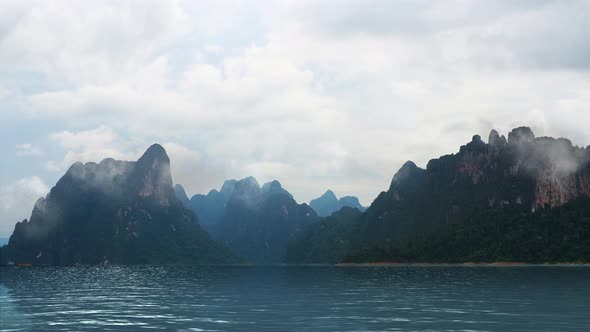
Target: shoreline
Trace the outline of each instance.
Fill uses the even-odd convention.
[[[366,262],[364,263],[328,263],[306,264],[206,264],[198,264],[194,265],[190,264],[116,264],[100,265],[90,264],[68,265],[34,264],[26,264],[0,265],[1,268],[11,267],[20,268],[43,267],[74,267],[78,266],[95,267],[124,266],[150,266],[173,267],[193,266],[196,267],[244,267],[248,268],[259,267],[530,267],[534,266],[543,267],[590,267],[590,263],[572,262],[552,262],[538,263],[516,262],[474,262],[452,263],[418,262]]]
[[[516,262],[474,262],[452,263],[417,262],[370,262],[366,263],[338,263],[334,266],[349,267],[359,266],[364,267],[378,267],[401,266],[456,266],[477,267],[481,266],[500,267],[548,266],[590,266],[590,263],[570,262],[552,262],[538,263]]]

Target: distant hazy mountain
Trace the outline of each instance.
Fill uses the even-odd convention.
[[[395,175],[387,192],[382,192],[365,212],[353,221],[348,221],[346,227],[337,227],[319,223],[312,226],[291,245],[289,254],[290,262],[317,262],[347,259],[353,261],[397,260],[408,261],[432,260],[439,261],[476,261],[515,260],[535,262],[573,260],[590,261],[590,212],[588,207],[590,194],[590,148],[575,147],[568,139],[536,138],[530,128],[522,127],[511,131],[507,139],[493,130],[486,145],[477,134],[471,142],[461,147],[458,153],[431,160],[425,170],[408,161]],[[349,254],[339,257],[325,257],[324,251]]]
[[[204,227],[218,240],[229,246],[237,253],[252,262],[259,263],[279,263],[283,261],[288,242],[308,225],[317,219],[316,213],[306,204],[297,204],[290,193],[276,180],[266,183],[261,188],[255,178],[249,177],[237,181],[233,180],[226,181],[219,192],[215,190],[210,191],[208,195],[196,195],[191,198],[189,206],[199,217]],[[182,195],[181,191],[177,189],[177,194]]]
[[[171,264],[178,263],[201,264],[238,262],[237,257],[222,245],[215,243],[205,231],[200,228],[193,213],[185,208],[176,197],[170,172],[170,161],[164,149],[156,144],[151,146],[137,162],[129,162],[106,159],[99,163],[75,163],[52,189],[46,198],[39,199],[35,205],[30,220],[17,223],[8,245],[1,249],[2,263],[62,264],[133,263],[158,263]]]
[[[176,196],[185,207],[187,207],[190,205],[190,201],[186,193],[184,188],[179,184],[176,184],[174,187],[174,191]]]
[[[212,189],[207,195],[197,194],[188,199],[183,187],[177,183],[176,188],[176,194],[186,207],[193,211],[198,216],[199,222],[203,228],[212,233],[223,215],[226,205],[230,198],[233,192],[237,180],[226,180],[219,191]]]
[[[258,263],[278,263],[283,261],[288,243],[307,226],[316,221],[317,217],[314,211],[306,204],[298,204],[287,191],[283,189],[277,180],[266,184],[261,188],[253,177],[248,177],[237,182],[228,203],[223,216],[214,232],[214,237],[231,247],[234,251],[253,262]]]
[[[357,197],[351,196],[345,196],[339,199],[335,195],[332,190],[327,190],[323,195],[317,198],[310,201],[310,206],[318,215],[322,217],[329,216],[336,211],[340,210],[343,206],[355,208],[362,212],[367,209],[361,205]]]

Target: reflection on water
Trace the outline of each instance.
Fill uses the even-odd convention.
[[[428,267],[408,266],[386,267],[200,267],[110,266],[106,267],[64,267],[0,268],[0,330],[63,331],[143,330],[194,331],[590,331],[590,267]]]

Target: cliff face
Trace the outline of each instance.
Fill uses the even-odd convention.
[[[519,213],[531,213],[542,208],[556,208],[576,199],[590,196],[590,149],[575,147],[568,139],[537,138],[529,128],[521,127],[511,131],[507,139],[493,130],[486,144],[478,134],[470,142],[460,148],[458,153],[431,160],[425,169],[418,168],[413,162],[407,162],[395,175],[388,191],[381,193],[363,215],[353,225],[355,232],[342,231],[339,235],[327,234],[323,241],[331,241],[333,236],[341,236],[345,233],[351,234],[342,239],[342,243],[348,243],[349,250],[376,243],[392,243],[414,239],[442,227],[475,222],[488,213],[510,209]],[[322,238],[321,231],[314,230],[316,238]]]
[[[157,262],[172,263],[226,263],[238,260],[224,247],[213,242],[208,235],[199,227],[194,214],[185,208],[175,196],[170,169],[170,161],[163,148],[157,144],[150,147],[136,163],[106,159],[99,163],[74,163],[46,197],[38,200],[28,221],[17,223],[8,246],[2,249],[3,263],[10,261],[17,263],[48,264],[147,263]]]
[[[535,207],[539,208],[547,205],[553,207],[559,206],[579,197],[584,196],[590,196],[590,148],[583,149],[574,147],[570,141],[566,139],[555,139],[543,137],[536,140],[535,149],[535,162],[540,165],[537,169],[535,176],[536,180],[535,195]]]
[[[573,146],[569,139],[555,139],[546,137],[536,138],[530,128],[523,127],[514,129],[506,140],[495,131],[491,131],[488,144],[483,143],[478,135],[470,143],[462,147],[458,154],[430,161],[426,170],[429,179],[439,177],[433,183],[446,177],[455,188],[460,189],[462,183],[465,190],[482,191],[487,192],[488,206],[492,207],[510,204],[524,205],[533,209],[546,206],[557,207],[579,197],[590,195],[589,177],[590,173],[590,150]],[[449,168],[447,173],[441,172],[441,168]]]

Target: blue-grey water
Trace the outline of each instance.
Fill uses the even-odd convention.
[[[88,267],[5,267],[0,269],[0,331],[144,331],[155,330],[178,331],[525,331],[590,331],[590,267],[454,267],[450,266],[340,267],[226,267],[118,266]]]

